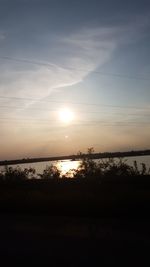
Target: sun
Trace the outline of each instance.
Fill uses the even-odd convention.
[[[67,123],[71,123],[72,122],[74,118],[74,114],[73,111],[67,108],[63,108],[65,109],[61,109],[59,113],[59,117],[62,122]]]

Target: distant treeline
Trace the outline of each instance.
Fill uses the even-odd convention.
[[[115,157],[108,157],[104,159],[102,158],[97,161],[93,160],[95,159],[94,148],[89,148],[87,154],[83,154],[79,151],[80,163],[78,169],[74,169],[70,171],[64,175],[62,175],[60,170],[53,164],[46,167],[42,174],[37,174],[35,168],[28,168],[22,169],[18,166],[14,168],[10,166],[6,165],[0,172],[0,181],[3,182],[7,181],[11,182],[16,181],[21,181],[29,179],[36,179],[38,178],[46,180],[49,179],[53,179],[57,180],[61,178],[75,178],[81,180],[83,179],[101,182],[104,178],[113,177],[124,177],[143,176],[150,175],[150,169],[143,163],[139,164],[141,165],[140,169],[136,161],[133,162],[133,166],[128,165],[125,160],[121,156],[117,158]]]
[[[78,160],[83,159],[88,157],[93,159],[112,158],[130,157],[137,156],[143,156],[150,155],[150,150],[139,150],[137,151],[118,152],[113,152],[95,153],[82,153],[80,152],[76,155],[61,156],[53,157],[34,158],[27,158],[12,160],[8,160],[0,161],[0,166],[11,165],[15,165],[29,163],[44,162],[49,161],[68,160]]]

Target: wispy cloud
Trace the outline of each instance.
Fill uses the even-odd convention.
[[[33,96],[37,98],[46,96],[50,94],[54,89],[68,86],[76,84],[80,82],[89,74],[99,66],[103,64],[108,60],[109,60],[113,52],[117,45],[115,41],[112,38],[112,32],[106,29],[83,29],[83,30],[68,37],[58,38],[57,42],[57,46],[59,51],[63,50],[63,52],[58,59],[56,51],[57,64],[51,67],[43,66],[39,65],[39,66],[33,64],[32,66],[26,62],[17,62],[9,61],[1,68],[1,72],[0,76],[1,80],[0,92],[6,95],[23,96]]]
[[[122,26],[106,27],[84,28],[74,33],[69,36],[57,37],[56,50],[55,49],[56,62],[52,62],[53,66],[48,66],[40,64],[34,64],[34,58],[33,61],[33,66],[24,61],[17,62],[9,61],[2,66],[0,76],[1,82],[0,89],[0,93],[13,96],[42,98],[51,94],[54,90],[79,83],[84,80],[85,77],[111,59],[114,51],[123,43],[123,44],[137,41],[143,33],[146,26],[146,23],[135,22],[133,23],[128,23],[128,25]],[[6,37],[0,32],[0,40]]]

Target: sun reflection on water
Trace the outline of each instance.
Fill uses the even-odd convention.
[[[76,170],[80,167],[80,163],[82,162],[78,161],[65,160],[57,162],[55,166],[59,169],[57,170],[60,170],[61,174],[61,177],[64,176],[73,178],[73,175],[75,171]]]

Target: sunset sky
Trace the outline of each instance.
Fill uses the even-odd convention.
[[[150,148],[150,19],[150,1],[126,0],[44,0],[0,0],[0,160],[30,157],[39,157],[71,154],[84,151],[89,147],[94,147],[95,151],[101,152],[108,151],[120,151]]]

